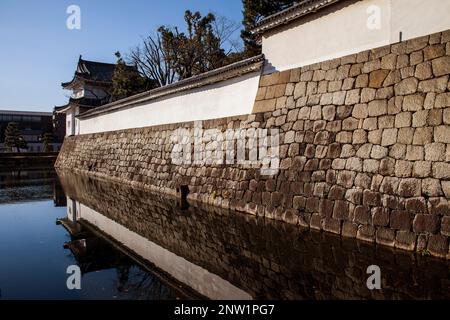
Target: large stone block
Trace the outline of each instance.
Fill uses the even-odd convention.
[[[423,109],[424,100],[424,96],[421,94],[412,94],[414,95],[409,95],[404,97],[403,101],[402,108],[405,111],[417,111]]]
[[[407,179],[403,179],[400,181],[399,188],[399,195],[403,197],[416,197],[421,196],[422,191],[421,186],[421,179],[409,178]]]
[[[424,56],[424,60],[428,61],[429,60],[435,59],[441,57],[445,55],[445,45],[443,44],[436,44],[427,47],[423,49]]]
[[[366,103],[371,101],[375,99],[376,91],[376,89],[370,88],[363,88],[361,91],[361,103]]]
[[[413,222],[413,231],[417,233],[425,233],[423,232],[434,234],[438,232],[439,231],[440,223],[440,217],[432,214],[416,214],[414,219]]]
[[[355,238],[358,230],[358,225],[354,223],[346,221],[345,221],[342,226],[342,236],[351,238]]]
[[[364,190],[363,195],[363,205],[366,206],[377,207],[381,205],[381,194],[378,192],[373,191],[369,190]]]
[[[441,184],[439,179],[427,178],[422,180],[422,193],[430,197],[437,197],[443,195],[442,189],[441,188]]]
[[[445,197],[450,200],[450,181],[441,181],[441,184],[443,192]]]
[[[380,244],[393,247],[395,243],[395,231],[391,229],[385,228],[378,228],[376,232],[376,242]]]
[[[409,53],[419,50],[420,50],[424,48],[428,45],[429,41],[429,36],[421,36],[423,37],[419,37],[411,39],[406,41],[406,52]]]
[[[258,113],[267,112],[275,110],[276,103],[276,99],[268,99],[270,100],[266,100],[256,101],[253,108],[253,113]]]
[[[397,59],[397,55],[393,53],[392,53],[382,57],[381,62],[381,68],[384,69],[394,70],[396,67]]]
[[[435,101],[434,107],[437,108],[445,108],[450,107],[450,93],[441,93],[436,96]]]
[[[396,95],[405,95],[412,94],[416,92],[418,87],[418,81],[415,77],[412,77],[405,79],[398,83],[394,85],[394,90]]]
[[[415,127],[422,127],[426,126],[427,121],[428,117],[429,110],[421,110],[414,113],[412,119],[412,126]]]
[[[431,174],[431,162],[429,161],[415,161],[413,167],[413,171],[412,176],[415,177],[422,178],[429,177]]]
[[[380,70],[376,70],[371,72],[369,76],[369,87],[376,88],[381,88],[383,84],[383,83],[390,71],[389,70],[385,70],[381,69]]]
[[[409,251],[415,251],[416,241],[417,236],[413,233],[408,231],[398,231],[396,235],[395,246],[397,248],[398,248]]]
[[[349,202],[357,205],[362,203],[362,198],[363,194],[362,190],[360,190],[355,188],[353,189],[349,189],[346,191],[345,198]]]
[[[439,93],[444,92],[446,91],[447,87],[448,80],[448,76],[444,76],[437,78],[428,80],[420,81],[419,85],[418,86],[418,91],[426,93],[431,92]]]
[[[429,238],[428,243],[428,249],[429,251],[432,255],[444,258],[448,254],[449,248],[449,241],[447,236],[441,235],[433,235]]]
[[[431,143],[425,145],[425,160],[432,161],[445,161],[445,159],[446,145],[442,143]]]
[[[394,91],[392,86],[389,87],[379,88],[376,93],[375,99],[389,99],[393,97],[394,97]]]
[[[359,103],[360,99],[360,89],[355,89],[347,91],[345,102],[346,105],[353,105]]]
[[[450,237],[450,216],[444,216],[443,218],[442,216],[441,229],[441,233],[445,236]]]
[[[337,184],[346,188],[351,188],[353,185],[354,180],[356,175],[356,173],[352,171],[340,171],[337,177]]]
[[[323,119],[329,121],[333,121],[336,115],[336,107],[332,105],[327,105],[329,106],[324,106],[322,109],[322,113]]]
[[[340,234],[341,228],[341,221],[336,219],[330,218],[324,218],[322,224],[322,229],[325,231],[337,234]]]
[[[372,144],[381,144],[382,132],[381,128],[380,130],[373,130],[368,132],[368,142]],[[367,129],[365,130],[369,130],[371,129]],[[366,120],[368,120],[367,118]]]
[[[371,159],[365,159],[363,163],[363,170],[364,172],[373,173],[377,173],[379,169],[380,163],[380,161],[379,160]]]
[[[369,102],[368,107],[368,113],[370,117],[375,117],[387,114],[387,100],[385,99],[381,100],[374,100]]]
[[[449,163],[435,162],[437,163],[433,163],[432,167],[433,177],[439,179],[450,179],[450,163]]]
[[[372,148],[371,155],[372,158],[377,159],[381,159],[387,156],[388,154],[388,149],[384,147],[378,145],[374,145]]]
[[[403,144],[397,143],[395,144],[389,148],[389,156],[395,159],[402,159],[405,157],[406,153],[406,146]]]
[[[351,117],[347,118],[342,121],[342,129],[345,130],[350,131],[355,130],[357,129],[359,124],[359,120]]]
[[[401,112],[395,116],[395,127],[398,128],[408,127],[411,126],[411,121],[412,117],[410,112]]]
[[[388,226],[389,222],[389,209],[385,208],[378,207],[373,209],[373,224],[376,226]]]
[[[352,116],[355,118],[360,119],[364,119],[368,117],[368,105],[366,104],[356,104],[353,109]]]
[[[398,129],[394,128],[389,128],[391,129],[384,129],[382,134],[382,138],[381,145],[383,146],[387,146],[394,145],[397,141],[397,137]]]
[[[363,241],[374,242],[375,240],[375,229],[373,226],[367,225],[361,225],[363,226],[359,226],[356,238]]]
[[[450,126],[444,125],[440,126],[438,126],[434,128],[434,141],[437,142],[446,143],[450,143]]]
[[[297,98],[301,97],[305,96],[306,92],[306,82],[299,82],[295,85],[294,94],[294,99],[299,99]]]
[[[363,160],[359,158],[355,157],[350,157],[352,158],[347,159],[345,168],[348,170],[361,172],[362,170],[363,164]]]
[[[355,83],[355,87],[358,88],[363,88],[367,87],[369,82],[369,78],[368,74],[361,74],[357,76]]]
[[[411,127],[402,127],[404,128],[400,128],[398,132],[397,142],[400,144],[402,144],[407,145],[412,144],[413,140],[414,134],[415,129]]]
[[[444,110],[443,115],[443,123],[446,125],[450,125],[450,108],[448,108]]]
[[[354,213],[354,222],[365,225],[366,224],[370,224],[372,219],[371,218],[370,208],[366,206],[358,205],[360,206],[356,206]]]
[[[386,115],[378,117],[378,126],[380,129],[393,128],[395,123],[395,117],[390,115]]]
[[[425,145],[432,142],[433,134],[433,128],[429,127],[422,127],[420,128],[416,128],[414,134],[413,140],[413,144],[418,145]]]
[[[360,129],[358,129],[353,132],[353,144],[360,144],[367,143],[367,131]]]
[[[414,75],[417,79],[422,80],[424,80],[429,79],[433,77],[432,68],[431,62],[427,61],[427,62],[420,63],[420,64],[416,66],[416,70]]]
[[[386,158],[381,159],[380,163],[379,172],[381,175],[388,176],[394,175],[395,169],[395,159],[388,157],[384,157]]]
[[[415,51],[410,54],[410,65],[413,66],[414,66],[422,62],[423,62],[423,52],[421,51]]]
[[[333,213],[333,218],[339,220],[348,220],[349,210],[349,206],[346,200],[336,200],[334,204]]]
[[[383,84],[384,87],[395,85],[395,84],[400,82],[402,78],[401,79],[401,74],[400,70],[392,70],[388,75],[385,80]]]
[[[437,77],[450,74],[450,56],[445,56],[433,60],[432,62],[433,74]]]
[[[399,184],[399,178],[395,177],[384,177],[380,188],[380,191],[385,194],[395,195],[397,192]]]
[[[424,160],[424,147],[422,146],[408,145],[407,147],[406,158],[404,159],[411,161],[419,161]]]
[[[449,215],[450,211],[450,202],[444,198],[440,197],[439,198],[435,197],[431,198],[429,198],[428,203],[428,212],[431,214],[438,215],[442,216]]]
[[[432,109],[434,110],[429,110],[427,118],[427,125],[432,126],[437,126],[442,124],[443,118],[443,114],[442,110]]]
[[[333,92],[333,100],[332,104],[335,105],[343,105],[345,101],[346,96],[346,92],[344,91],[335,91],[337,92]]]

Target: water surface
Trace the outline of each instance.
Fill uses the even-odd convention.
[[[291,225],[194,203],[181,204],[175,199],[125,185],[95,179],[82,175],[44,170],[0,175],[0,289],[2,299],[195,299],[199,298],[222,299],[450,299],[450,262],[417,255],[323,233],[300,229]],[[380,266],[382,278],[382,290],[368,290],[366,268],[374,264]],[[71,265],[78,265],[82,273],[81,290],[68,290],[66,269]]]

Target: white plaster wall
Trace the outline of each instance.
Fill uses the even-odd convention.
[[[403,39],[410,39],[425,35],[450,29],[450,0],[391,0],[391,9],[393,18],[391,21],[391,41],[395,43],[398,39],[398,34],[401,30],[403,34]]]
[[[80,119],[80,133],[84,134],[150,126],[163,124],[219,118],[246,114],[250,114],[252,110],[259,82],[260,72],[258,71],[243,76],[185,92],[164,97],[145,104],[121,110],[87,119]]]
[[[68,136],[72,135],[72,127],[76,124],[74,123],[75,117],[74,119],[75,112],[74,108],[70,108],[66,113],[66,136]]]
[[[77,202],[79,213],[78,217],[83,219],[94,225],[107,234],[140,256],[149,261],[175,278],[208,298],[218,300],[229,299],[248,300],[253,298],[248,293],[231,284],[231,283],[201,267],[194,264],[139,235],[81,203]]]
[[[75,135],[79,134],[80,128],[80,122],[75,116],[79,114],[79,107],[72,107],[67,111],[66,112],[66,136]],[[69,127],[69,123],[70,121],[70,125]]]
[[[402,31],[402,39],[405,40],[445,30],[450,29],[450,0],[361,0],[335,11],[325,7],[324,11],[330,10],[327,14],[313,20],[308,21],[308,16],[298,22],[293,22],[291,27],[285,30],[280,29],[266,35],[262,38],[263,52],[267,60],[265,72],[281,71],[332,59],[393,43],[399,42],[399,32]],[[375,16],[379,11],[380,23],[380,28],[369,29],[367,25],[368,19]]]

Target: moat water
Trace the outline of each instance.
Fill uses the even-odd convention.
[[[0,172],[0,299],[259,299],[450,299],[450,262],[319,232],[304,230],[292,225],[193,203],[180,203],[175,199],[121,184],[94,179],[81,175],[42,169]],[[367,268],[372,265],[380,267],[381,289],[370,290],[367,286]],[[81,272],[80,289],[68,289],[67,281],[71,274],[66,272],[70,266],[77,266]]]

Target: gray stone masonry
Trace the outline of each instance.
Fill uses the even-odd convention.
[[[300,68],[262,76],[253,112],[249,115],[204,121],[204,129],[212,128],[221,130],[241,128],[278,128],[280,132],[280,156],[281,170],[274,176],[261,176],[259,168],[247,168],[240,165],[175,165],[170,159],[174,143],[169,139],[174,129],[181,128],[193,129],[193,123],[181,123],[71,137],[67,137],[55,166],[143,186],[149,186],[156,191],[173,194],[179,185],[189,185],[189,198],[218,206],[363,240],[412,251],[423,252],[449,259],[450,213],[450,31],[431,35]],[[200,142],[207,151],[215,147],[207,136]],[[422,48],[412,52],[410,48]]]

